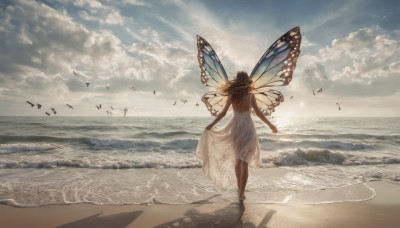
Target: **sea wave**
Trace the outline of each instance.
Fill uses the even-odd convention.
[[[128,148],[133,148],[136,150],[145,150],[145,151],[160,147],[161,143],[160,142],[150,141],[139,140],[139,141],[128,140],[110,139],[87,138],[86,139],[85,137],[85,142],[94,149],[108,149],[115,148],[119,149]]]
[[[198,140],[191,139],[187,139],[173,140],[165,142],[150,141],[142,140],[128,140],[106,139],[88,138],[87,141],[89,145],[95,149],[107,149],[116,148],[121,149],[125,148],[128,149],[132,149],[136,151],[150,151],[165,150],[186,151],[193,152],[197,146]]]
[[[146,132],[141,132],[132,136],[135,138],[141,138],[145,137],[156,138],[166,138],[176,136],[184,136],[191,135],[192,133],[185,131],[176,131],[160,132],[158,131],[154,132],[150,132],[144,131]]]
[[[346,157],[344,154],[340,153],[330,152],[329,150],[313,149],[306,149],[306,150],[298,148],[292,152],[288,153],[284,153],[284,154],[276,158],[271,158],[272,163],[278,166],[287,166],[304,165],[312,163],[322,163],[337,164],[341,164],[345,161]]]
[[[89,149],[97,150],[110,149],[129,149],[129,151],[152,151],[175,150],[179,152],[193,152],[197,146],[198,140],[196,139],[181,139],[164,141],[160,140],[138,140],[116,139],[109,139],[80,137],[70,138],[46,136],[10,136],[6,137],[3,137],[3,141],[11,142],[15,144],[2,144],[7,152],[2,153],[11,153],[15,152],[41,149],[36,145],[51,145],[51,150],[58,145],[79,145],[89,147]],[[11,146],[5,146],[8,145],[21,145],[10,149],[6,149]],[[15,143],[21,141],[25,143]],[[3,151],[0,147],[0,153]]]
[[[195,150],[197,146],[198,140],[190,139],[181,139],[179,140],[173,140],[166,143],[161,146],[161,149],[166,150],[179,150],[179,149],[188,151],[192,152],[195,151]]]
[[[8,161],[0,161],[0,168],[8,169],[21,168],[54,168],[63,167],[78,168],[101,169],[130,169],[153,168],[200,168],[201,166],[200,162],[194,159],[180,159],[175,161],[167,160],[155,159],[151,157],[147,159],[130,160],[126,160],[102,161],[95,161],[75,159],[46,160],[42,161],[30,161],[26,160],[14,161],[6,162]]]
[[[365,134],[321,134],[317,133],[313,134],[300,134],[296,133],[290,134],[281,133],[278,137],[283,137],[289,139],[297,140],[306,139],[312,139],[316,138],[324,140],[342,139],[351,140],[386,140],[391,141],[396,140],[400,140],[400,135],[394,135],[396,134],[391,135],[387,135]]]
[[[400,158],[391,157],[361,156],[353,154],[348,154],[338,151],[334,152],[326,149],[312,148],[298,148],[293,150],[281,153],[278,156],[266,157],[263,158],[263,165],[268,167],[281,166],[288,166],[311,165],[321,165],[325,164],[342,165],[348,166],[357,165],[369,165],[392,164],[400,164]]]
[[[159,153],[148,152],[131,154],[129,157],[123,156],[115,156],[104,153],[98,157],[68,158],[62,158],[54,159],[50,157],[41,156],[17,158],[11,157],[0,159],[0,168],[12,169],[15,168],[50,168],[65,167],[78,168],[101,169],[127,169],[150,168],[201,168],[201,162],[192,154],[186,153],[184,154],[174,151]],[[346,166],[373,165],[379,165],[400,164],[400,158],[386,157],[372,157],[352,155],[347,155],[341,152],[317,149],[318,148],[304,149],[299,148],[295,150],[286,152],[271,156],[264,155],[262,159],[262,168],[279,167],[319,166],[324,165]]]
[[[368,150],[379,149],[381,145],[360,142],[360,143],[342,141],[334,140],[309,140],[291,139],[275,140],[263,138],[259,140],[262,147],[267,148],[286,148],[290,147],[295,148],[297,147],[304,148],[310,147],[311,148],[334,149],[339,150],[349,150],[347,151],[356,150]]]
[[[29,151],[41,152],[50,150],[55,149],[60,147],[58,145],[43,143],[35,144],[37,143],[19,143],[17,144],[0,144],[0,154],[7,154],[19,152],[31,152]]]

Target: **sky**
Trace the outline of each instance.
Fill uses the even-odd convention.
[[[127,116],[210,116],[200,97],[210,89],[201,83],[197,57],[196,34],[200,35],[212,45],[230,77],[240,70],[251,72],[259,59],[273,42],[293,27],[300,26],[302,36],[301,53],[291,83],[287,86],[276,87],[285,97],[285,101],[278,106],[272,116],[387,117],[400,117],[400,1],[368,0],[302,1],[298,0],[280,1],[259,0],[243,1],[123,0],[119,1],[109,0],[13,0],[0,2],[0,116],[45,116],[53,108],[57,110],[57,116],[110,116],[107,111],[112,112],[114,116],[123,116],[123,109],[128,108]],[[31,108],[26,101],[42,104],[42,109]],[[312,94],[321,88],[323,93]],[[68,108],[66,104],[72,105],[74,109]],[[95,107],[102,104],[100,111]],[[185,105],[181,99],[188,101]]]

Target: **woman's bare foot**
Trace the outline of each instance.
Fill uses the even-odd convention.
[[[244,194],[243,192],[241,195],[240,193],[239,200],[241,200],[242,201],[246,199],[245,195]]]

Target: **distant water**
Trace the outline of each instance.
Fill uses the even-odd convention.
[[[235,200],[235,189],[223,190],[216,188],[201,172],[201,163],[195,158],[195,149],[199,138],[205,126],[211,122],[213,118],[151,118],[131,117],[127,118],[95,117],[0,117],[0,203],[22,206],[32,206],[88,202],[98,204],[129,204],[217,202]],[[269,203],[317,203],[365,200],[374,196],[374,192],[366,183],[377,180],[400,181],[400,118],[276,118],[270,119],[278,128],[279,134],[275,135],[260,121],[255,121],[262,154],[262,168],[250,171],[251,175],[248,186],[248,202]],[[219,126],[229,119],[228,116]]]

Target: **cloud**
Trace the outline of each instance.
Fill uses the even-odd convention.
[[[52,87],[49,83],[49,79],[55,84],[64,82],[73,77],[72,70],[79,72],[82,85],[88,80],[93,81],[107,79],[115,75],[123,75],[127,77],[135,77],[138,73],[137,68],[140,64],[140,61],[131,56],[127,55],[120,40],[111,32],[106,30],[95,32],[87,29],[83,26],[74,22],[65,12],[59,12],[45,5],[30,1],[19,1],[14,5],[10,5],[5,9],[4,16],[0,22],[0,42],[4,44],[0,46],[0,52],[11,54],[1,56],[0,67],[0,80],[7,86],[14,89],[17,95],[17,87],[25,87],[29,91],[41,94],[41,86],[32,87],[33,83],[38,86],[41,82],[42,87]]]
[[[75,1],[72,2],[77,6],[84,7],[98,8],[102,8],[103,6],[100,1],[94,0],[77,0]]]
[[[129,4],[137,6],[150,6],[150,4],[142,1],[136,0],[123,0],[123,3],[128,4]]]
[[[142,37],[148,37],[147,42],[135,43],[132,44],[129,50],[134,53],[138,53],[149,56],[156,60],[162,64],[166,63],[180,65],[183,63],[187,63],[187,59],[193,57],[194,53],[181,47],[177,45],[171,44],[173,43],[164,42],[160,39],[159,34],[153,30],[145,29],[140,32]]]
[[[100,11],[96,11],[91,14],[84,10],[83,11],[79,11],[78,15],[83,19],[87,21],[92,21],[97,22],[103,24],[118,25],[122,25],[125,19],[121,16],[119,11],[114,9],[110,9],[104,8],[104,9]],[[104,17],[99,15],[105,15],[103,14],[107,14],[106,18],[104,19],[102,18]]]
[[[92,15],[89,15],[87,11],[79,11],[78,15],[83,19],[87,21],[95,21],[101,23],[103,23],[103,20],[102,19]]]
[[[355,96],[368,96],[391,95],[395,94],[399,90],[393,84],[398,84],[400,81],[398,74],[400,47],[399,41],[392,38],[389,33],[378,26],[372,26],[352,32],[345,37],[333,40],[330,45],[320,49],[317,55],[305,55],[300,57],[299,70],[301,71],[302,83],[297,87],[304,87],[307,91],[315,88],[324,87],[327,94],[342,96],[350,95]],[[324,79],[324,76],[330,79],[328,80]]]
[[[123,24],[123,20],[119,12],[120,11],[114,10],[109,14],[108,13],[107,19],[106,17],[105,23],[110,24]]]
[[[301,47],[304,48],[308,48],[314,46],[315,44],[311,42],[304,36],[302,36],[301,43]]]

